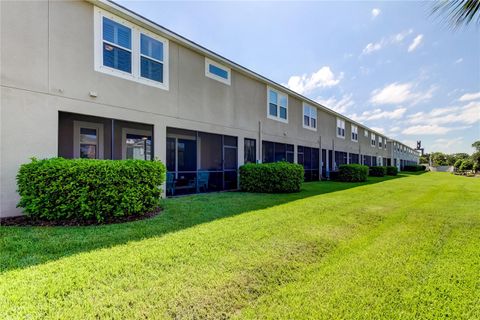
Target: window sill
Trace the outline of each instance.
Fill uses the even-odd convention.
[[[284,123],[288,124],[288,120],[286,119],[284,119],[282,118],[269,115],[267,115],[267,118],[273,120]]]
[[[303,125],[303,128],[311,131],[315,131],[316,133],[317,129],[318,128],[315,128],[308,126]]]
[[[168,91],[169,89],[168,83],[160,83],[146,78],[136,77],[132,74],[115,69],[109,67],[103,66],[99,66],[99,67],[95,69],[95,71],[109,75],[117,77],[146,85],[162,89]]]

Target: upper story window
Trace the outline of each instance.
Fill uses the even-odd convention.
[[[374,147],[376,146],[376,137],[374,133],[371,133],[371,146]]]
[[[345,121],[339,118],[337,118],[337,130],[336,135],[337,133],[337,137],[344,138],[345,138]]]
[[[140,73],[141,77],[162,83],[163,83],[163,65],[164,47],[162,42],[157,40],[142,33],[140,35]]]
[[[267,88],[268,92],[268,105],[267,116],[272,119],[284,122],[288,122],[288,96],[278,91],[271,88]]]
[[[103,43],[103,65],[114,69],[129,73],[132,73],[132,30],[128,27],[105,17],[103,17],[102,22],[103,35],[102,39]]]
[[[382,137],[379,136],[378,139],[378,147],[381,148],[382,148],[382,145],[383,141]]]
[[[352,124],[351,127],[351,140],[354,141],[358,141],[358,126]]]
[[[99,8],[95,8],[94,27],[95,49],[95,70],[101,72],[149,85],[168,90],[168,40],[163,38]]]
[[[228,85],[232,84],[231,83],[231,72],[230,68],[228,68],[218,63],[207,58],[205,58],[205,75],[208,77]]]
[[[368,130],[364,130],[364,136],[368,138],[369,134]]]
[[[315,107],[305,104],[303,104],[303,127],[309,129],[316,130],[317,126],[317,110]]]

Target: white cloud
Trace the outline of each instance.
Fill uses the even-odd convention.
[[[463,106],[455,106],[443,108],[435,108],[428,112],[419,112],[408,116],[408,123],[418,125],[437,125],[458,124],[471,125],[480,122],[480,102],[471,102]]]
[[[365,54],[369,54],[375,51],[381,50],[383,45],[382,42],[377,42],[379,43],[368,43],[364,49],[363,49],[362,53]]]
[[[409,46],[408,48],[408,52],[412,52],[413,51],[422,43],[423,39],[423,35],[421,33],[414,38],[412,42]]]
[[[390,128],[390,130],[388,131],[393,132],[397,132],[401,130],[401,128],[397,126]]]
[[[317,88],[327,87],[331,87],[336,85],[340,82],[343,77],[343,72],[336,76],[328,66],[324,66],[317,71],[309,75],[305,74],[301,76],[292,76],[290,77],[286,86],[296,92],[303,94],[310,92]]]
[[[380,16],[381,10],[377,8],[373,8],[375,9],[372,9],[371,13],[372,17],[372,19],[376,18],[379,14]]]
[[[395,36],[391,37],[391,42],[394,43],[399,43],[403,42],[404,39],[409,35],[413,33],[413,29],[408,29],[410,30],[403,31],[399,33],[394,35]]]
[[[357,121],[368,121],[384,119],[401,119],[404,115],[407,110],[407,109],[403,107],[399,107],[399,108],[389,111],[383,110],[378,108],[373,110],[365,111],[360,115],[356,115],[356,114],[351,115],[351,118]]]
[[[460,58],[458,59],[453,63],[458,64],[462,62],[463,62],[463,58]]]
[[[398,104],[408,102],[412,102],[412,104],[416,104],[422,101],[430,99],[437,87],[431,86],[428,91],[422,92],[413,92],[414,87],[413,83],[396,83],[398,82],[387,85],[381,89],[376,89],[372,91],[371,95],[370,102],[377,105],[386,104]]]
[[[389,45],[394,44],[398,44],[402,43],[405,38],[412,33],[413,33],[413,29],[409,29],[396,34],[392,35],[391,36],[382,38],[381,41],[368,43],[365,47],[362,52],[362,54],[366,55],[376,51],[380,50]]]
[[[435,140],[433,145],[430,147],[433,149],[440,149],[438,148],[448,149],[452,146],[456,145],[463,141],[463,137],[455,137],[457,138],[447,139],[443,138],[437,139]]]
[[[476,100],[480,99],[480,92],[475,92],[477,93],[469,93],[462,95],[459,99],[459,101],[463,101],[461,102]]]
[[[377,127],[371,127],[371,129],[375,131],[385,135],[385,130],[383,128]]]
[[[442,135],[454,130],[457,130],[467,128],[465,127],[448,127],[436,125],[415,125],[417,126],[412,126],[407,128],[402,131],[402,134],[409,135]]]
[[[350,107],[354,105],[354,102],[352,98],[352,94],[348,95],[344,94],[338,101],[335,97],[331,97],[327,99],[322,99],[322,97],[317,97],[316,101],[321,104],[328,108],[329,108],[339,113],[345,113],[348,109]]]

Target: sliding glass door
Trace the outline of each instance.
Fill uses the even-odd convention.
[[[237,137],[201,132],[172,128],[167,128],[167,196],[194,193],[237,189]]]
[[[297,160],[299,164],[303,165],[305,174],[304,175],[305,181],[319,181],[319,169],[320,165],[319,154],[319,149],[317,148],[306,147],[302,146],[297,146]]]

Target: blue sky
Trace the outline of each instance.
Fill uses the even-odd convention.
[[[118,1],[124,6],[205,47],[352,118],[392,137],[413,146],[420,139],[426,151],[461,152],[472,153],[471,143],[480,139],[480,28],[475,26],[453,31],[437,18],[430,16],[432,3],[422,2],[188,2],[144,2]]]

